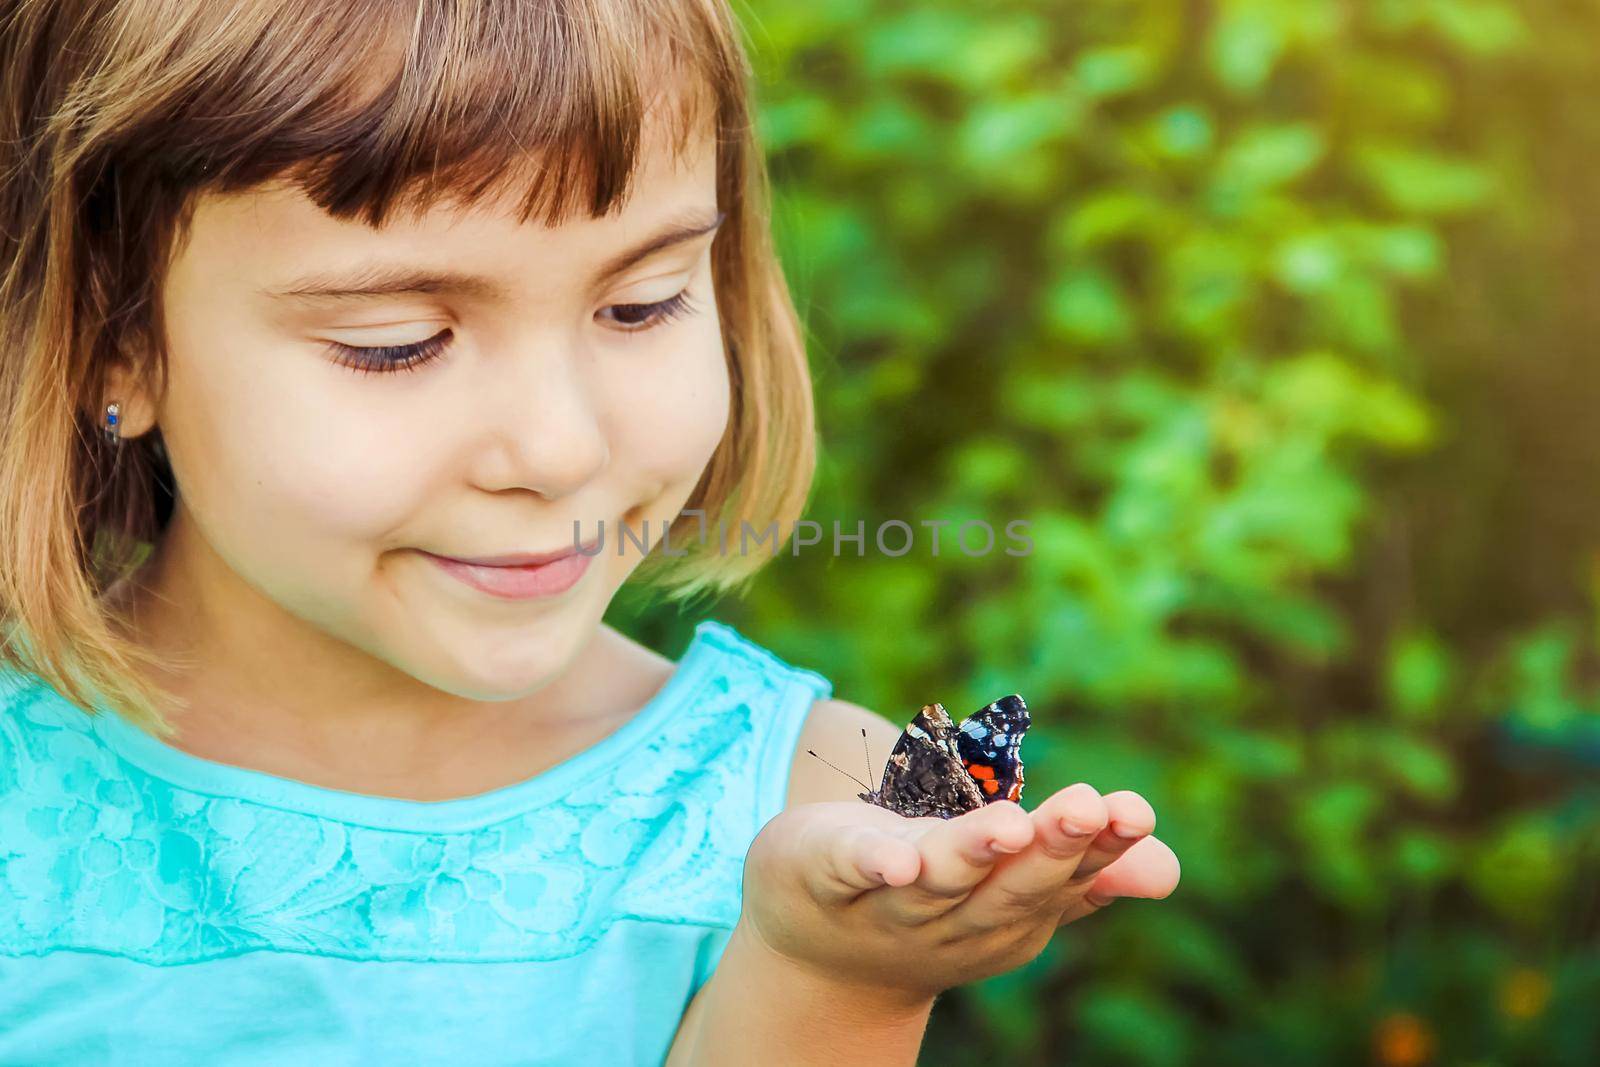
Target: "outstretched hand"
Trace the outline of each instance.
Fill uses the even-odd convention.
[[[923,999],[964,983],[1012,969],[1036,957],[1059,926],[1084,916],[1121,896],[1163,898],[1177,886],[1180,865],[1171,850],[1154,836],[1155,812],[1139,794],[1125,791],[1102,795],[1082,783],[1059,791],[1030,812],[1003,800],[952,819],[908,818],[857,800],[793,805],[769,822],[753,844],[746,863],[743,928],[768,950],[825,977]]]

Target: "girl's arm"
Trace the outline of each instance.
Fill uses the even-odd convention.
[[[887,1067],[915,1067],[933,997],[893,995],[874,987],[851,986],[810,972],[767,948],[741,922],[711,977],[694,999],[681,1025],[666,1067],[745,1067],[750,1064],[782,1064],[788,1067],[840,1067],[856,1063]]]

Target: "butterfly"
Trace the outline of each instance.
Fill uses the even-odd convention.
[[[1019,746],[1031,720],[1022,696],[1013,693],[989,704],[956,725],[939,702],[924,706],[905,729],[891,752],[878,790],[858,794],[861,799],[908,817],[933,816],[948,819],[999,800],[1020,801],[1024,778]]]

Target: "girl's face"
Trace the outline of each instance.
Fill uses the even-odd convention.
[[[479,700],[508,699],[537,689],[577,653],[641,554],[634,544],[617,555],[617,523],[656,538],[683,507],[723,435],[731,401],[709,259],[717,213],[714,142],[708,132],[680,162],[647,126],[631,200],[602,221],[579,216],[554,229],[516,221],[513,202],[436,208],[424,216],[397,214],[380,230],[331,218],[287,185],[200,200],[164,288],[170,380],[154,417],[162,430],[179,491],[178,510],[158,552],[162,585],[182,584],[208,623],[300,657],[297,669],[353,668],[362,685],[392,668],[448,693]],[[529,599],[501,599],[466,584],[431,559],[555,552],[595,538],[605,521],[605,548],[566,592]]]

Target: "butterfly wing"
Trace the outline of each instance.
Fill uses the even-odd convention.
[[[1022,738],[1032,721],[1021,695],[1011,694],[993,702],[962,721],[954,736],[957,752],[967,772],[978,785],[986,803],[1002,799],[1019,801],[1024,780],[1020,748]]]
[[[859,794],[862,799],[909,817],[933,816],[949,818],[983,806],[985,800],[963,764],[957,744],[956,727],[942,706],[936,703],[922,708],[899,738],[887,762],[881,785],[876,792]]]

